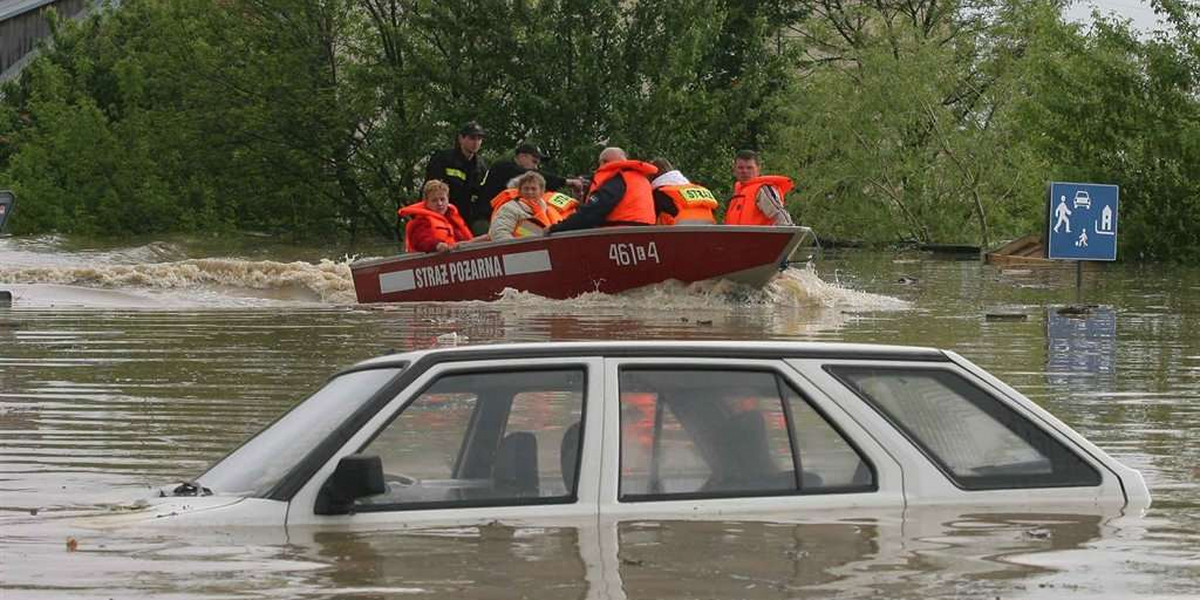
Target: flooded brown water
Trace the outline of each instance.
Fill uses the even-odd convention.
[[[664,287],[617,299],[598,296],[559,302],[514,293],[497,302],[357,307],[345,259],[320,261],[321,251],[161,242],[122,248],[82,248],[65,240],[0,238],[0,289],[15,292],[13,307],[0,307],[0,597],[6,598],[677,598],[1196,598],[1200,589],[1200,269],[1116,264],[1086,271],[1083,301],[1098,305],[1083,317],[1065,317],[1057,309],[1075,301],[1073,269],[1004,269],[917,252],[830,252],[808,271],[792,269],[766,292]],[[1155,501],[1144,514],[959,513],[932,509],[894,514],[837,514],[787,522],[638,521],[532,528],[499,525],[415,532],[291,530],[99,532],[72,527],[70,517],[103,512],[197,473],[310,392],[340,366],[387,352],[449,343],[667,338],[814,340],[930,345],[956,350],[1022,391],[1110,453],[1143,472]]]

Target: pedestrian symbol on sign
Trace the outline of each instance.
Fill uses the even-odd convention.
[[[1068,218],[1073,212],[1068,208],[1065,195],[1060,197],[1060,201],[1055,210],[1056,221],[1053,229],[1055,233],[1060,230],[1060,226],[1065,226],[1065,233],[1071,233],[1070,222]]]

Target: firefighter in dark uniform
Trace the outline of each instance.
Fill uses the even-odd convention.
[[[437,152],[432,155],[426,167],[425,180],[438,180],[448,183],[450,200],[476,234],[486,233],[489,225],[490,199],[478,197],[480,185],[488,169],[485,161],[479,153],[486,131],[474,120],[463,125],[457,134],[455,147]]]

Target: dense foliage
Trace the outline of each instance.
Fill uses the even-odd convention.
[[[1101,19],[1091,28],[1063,22],[1063,0],[887,0],[853,3],[822,0],[660,0],[127,0],[82,22],[56,22],[53,40],[0,97],[0,187],[13,187],[22,202],[12,227],[19,232],[60,231],[119,235],[173,231],[269,230],[304,240],[394,234],[394,209],[414,196],[429,152],[450,145],[458,123],[475,118],[489,129],[484,155],[497,159],[519,142],[533,139],[557,157],[549,168],[568,174],[588,173],[601,145],[621,145],[640,157],[666,156],[696,180],[728,193],[730,156],[741,147],[762,150],[767,171],[792,175],[799,185],[791,204],[798,219],[830,237],[871,241],[967,242],[985,245],[1042,229],[1045,181],[1082,180],[1121,184],[1124,251],[1147,257],[1200,256],[1200,235],[1189,225],[1200,221],[1200,55],[1193,2],[1156,0],[1171,26],[1164,32],[1140,35],[1123,22]]]

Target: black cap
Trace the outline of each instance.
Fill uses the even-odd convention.
[[[536,156],[543,160],[547,159],[550,157],[542,151],[538,146],[530,143],[522,143],[515,149],[515,154],[528,154]]]
[[[459,135],[468,136],[475,136],[482,137],[486,135],[485,131],[475,120],[466,122],[459,131]]]

